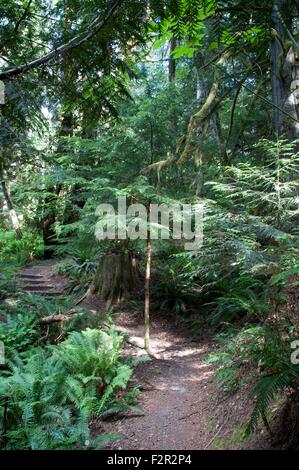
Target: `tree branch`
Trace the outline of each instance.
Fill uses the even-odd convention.
[[[28,63],[26,63],[12,69],[6,70],[0,73],[0,80],[3,80],[17,76],[29,70],[36,68],[49,62],[54,56],[65,54],[69,50],[82,44],[90,39],[100,31],[115,14],[121,5],[124,0],[117,0],[110,9],[103,20],[100,20],[100,15],[97,16],[90,24],[87,32],[82,33],[76,36],[66,43],[53,50],[47,54]]]
[[[287,116],[293,121],[297,123],[299,122],[299,121],[290,114],[283,109],[276,105],[274,103],[263,96],[261,94],[257,93],[249,87],[244,84],[241,86],[246,89],[251,93],[261,99],[268,104],[277,109],[282,113]]]
[[[183,151],[178,161],[178,165],[182,166],[192,152],[193,148],[193,143],[192,143],[195,132],[201,131],[203,138],[206,134],[208,129],[208,125],[205,125],[205,122],[209,122],[213,110],[217,108],[218,103],[217,96],[219,89],[222,71],[221,66],[223,66],[230,57],[232,53],[227,48],[223,54],[217,62],[217,67],[215,73],[214,81],[211,87],[208,95],[205,102],[201,107],[199,111],[194,114],[190,119],[187,131],[186,138],[185,146]],[[199,149],[199,153],[195,159],[197,161],[201,160],[201,152]],[[201,137],[201,144],[205,140]],[[217,104],[215,108],[215,103]]]
[[[32,0],[29,0],[27,5],[23,13],[17,22],[14,29],[15,34],[17,32],[19,27],[22,22],[26,17],[29,11],[30,7],[32,3]]]

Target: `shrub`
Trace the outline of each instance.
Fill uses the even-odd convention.
[[[5,321],[0,322],[0,341],[4,342],[5,349],[5,353],[6,357],[10,357],[15,351],[20,352],[25,350],[35,342],[38,338],[36,327],[37,320],[35,315],[29,311],[28,313],[18,314],[16,316],[8,315],[5,317]]]
[[[43,254],[43,242],[41,237],[37,233],[29,232],[25,231],[21,240],[16,239],[15,232],[10,231],[6,232],[2,231],[0,233],[0,261],[5,261],[10,260],[14,261],[18,263],[24,263],[36,257],[41,257]]]
[[[131,376],[131,368],[122,362],[120,354],[123,339],[111,328],[108,332],[88,329],[80,333],[76,332],[70,333],[69,337],[58,346],[50,346],[45,349],[32,349],[22,356],[18,355],[9,363],[10,371],[5,373],[1,380],[0,389],[2,400],[0,408],[2,437],[2,449],[57,449],[94,448],[103,447],[113,436],[100,436],[92,440],[90,433],[89,424],[92,417],[98,416],[107,409],[117,390],[126,388]]]

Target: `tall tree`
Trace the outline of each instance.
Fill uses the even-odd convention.
[[[296,28],[294,21],[295,17],[295,8],[291,3],[286,0],[274,0],[272,12],[273,32],[273,38],[271,44],[271,70],[272,98],[275,106],[274,111],[274,127],[275,131],[278,135],[284,133],[291,139],[299,138],[298,103],[295,92],[299,85],[299,64],[298,47],[294,36],[293,28]]]

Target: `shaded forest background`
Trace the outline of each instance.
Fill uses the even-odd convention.
[[[91,439],[89,425],[92,417],[131,408],[138,411],[136,390],[126,391],[135,365],[121,356],[122,340],[109,319],[109,330],[102,328],[103,314],[94,316],[82,308],[64,322],[52,322],[45,333],[40,320],[76,309],[82,297],[93,295],[105,303],[108,314],[122,301],[138,307],[141,315],[156,311],[190,327],[190,335],[214,334],[217,347],[209,359],[220,366],[214,378],[228,394],[249,385],[256,404],[249,422],[245,424],[247,437],[252,434],[260,421],[281,447],[298,448],[299,428],[298,399],[298,361],[291,358],[298,335],[298,172],[299,2],[292,0],[255,1],[221,0],[140,1],[64,0],[0,1],[0,79],[5,86],[5,103],[0,105],[0,175],[2,192],[0,196],[0,311],[0,340],[5,343],[6,363],[1,366],[0,425],[2,449],[49,449],[66,448],[105,447],[115,436],[101,435]],[[118,197],[126,196],[128,204],[204,204],[204,244],[198,252],[187,252],[179,240],[158,240],[98,241],[95,236],[96,208],[101,203],[115,204]],[[67,299],[49,299],[20,291],[14,274],[24,267],[43,259],[57,259],[59,272],[67,278]],[[270,404],[279,402],[280,424],[272,430]]]

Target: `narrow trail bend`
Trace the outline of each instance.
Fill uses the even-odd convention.
[[[140,389],[140,405],[144,411],[143,416],[127,416],[121,420],[99,423],[99,430],[120,433],[127,437],[111,445],[113,449],[164,450],[237,449],[246,448],[255,449],[268,448],[269,443],[266,435],[259,435],[249,446],[240,439],[241,434],[240,426],[246,423],[254,404],[248,400],[248,395],[244,391],[229,395],[221,395],[213,379],[214,368],[208,361],[208,355],[213,349],[212,338],[192,340],[192,333],[170,319],[157,313],[151,316],[151,348],[156,358],[139,364],[134,373],[134,382]],[[40,294],[47,298],[60,297],[64,295],[65,278],[57,274],[56,263],[44,263],[22,270],[18,275],[18,284],[23,291]],[[117,330],[126,333],[130,338],[130,343],[126,343],[124,354],[139,356],[144,355],[143,344],[143,320],[142,315],[129,311],[123,311],[113,316]],[[95,312],[101,309],[99,301],[88,299],[80,305]]]
[[[31,294],[40,295],[46,298],[60,298],[64,296],[64,291],[65,279],[64,279],[56,273],[56,263],[50,262],[44,262],[44,263],[23,269],[17,274],[17,285],[22,291]]]
[[[118,449],[170,450],[233,449],[245,448],[245,444],[241,440],[240,425],[246,423],[253,405],[248,399],[247,393],[238,393],[227,396],[221,395],[213,379],[214,368],[208,361],[208,355],[213,349],[211,339],[191,341],[190,332],[184,330],[180,325],[174,325],[173,322],[158,315],[152,315],[151,330],[151,349],[157,358],[139,365],[135,373],[135,379],[141,390],[140,405],[144,411],[144,415],[128,417],[117,423],[112,430],[123,434],[127,437],[114,446]],[[114,318],[118,329],[128,334],[135,344],[143,347],[143,323],[141,317],[124,311]],[[143,355],[142,350],[128,345],[126,354]],[[267,446],[267,442],[252,444],[257,448]]]

